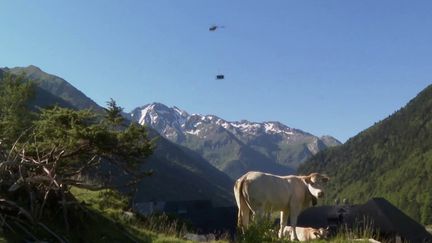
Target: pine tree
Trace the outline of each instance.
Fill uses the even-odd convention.
[[[110,122],[115,125],[120,125],[124,122],[124,118],[122,116],[123,108],[117,105],[116,101],[111,98],[110,101],[106,102],[107,106],[108,107],[104,109],[106,113],[106,117],[105,115],[106,120]]]
[[[128,180],[122,182],[130,185],[134,185],[150,173],[139,169],[140,164],[153,152],[154,146],[153,141],[148,139],[146,128],[137,124],[131,124],[127,126],[115,126],[111,123],[121,121],[117,117],[106,114],[102,115],[94,113],[90,110],[75,110],[55,106],[48,109],[41,109],[40,113],[32,123],[26,137],[16,142],[8,156],[0,158],[0,164],[8,166],[0,166],[1,183],[0,190],[0,196],[8,197],[11,192],[15,195],[21,195],[20,199],[24,205],[31,205],[30,210],[32,217],[41,217],[50,197],[56,206],[60,203],[63,210],[67,230],[68,228],[67,205],[73,197],[69,190],[73,186],[93,190],[98,190],[107,188],[118,189],[118,186],[125,186],[110,183],[109,178],[94,176],[102,172],[100,166],[102,162],[111,166],[117,170],[129,175]],[[111,116],[115,120],[108,120]],[[23,195],[31,195],[29,198]]]
[[[0,81],[0,140],[3,147],[10,147],[20,136],[25,135],[25,132],[31,127],[31,123],[34,118],[34,115],[29,108],[29,103],[34,96],[34,85],[32,82],[28,82],[23,76],[17,76],[6,73]]]

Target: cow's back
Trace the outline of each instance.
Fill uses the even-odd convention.
[[[252,210],[255,208],[263,208],[270,211],[283,210],[287,208],[291,199],[297,192],[299,187],[302,187],[301,183],[297,177],[283,177],[260,172],[249,172],[244,175],[244,179],[243,192],[246,199]]]

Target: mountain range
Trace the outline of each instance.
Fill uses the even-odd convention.
[[[255,170],[278,174],[293,174],[301,163],[323,149],[342,144],[332,136],[324,136],[320,138],[298,129],[291,128],[279,122],[251,122],[246,120],[230,122],[213,115],[191,114],[177,107],[169,107],[160,103],[153,103],[134,109],[130,114],[130,119],[139,123],[155,129],[164,137],[175,143],[190,149],[200,154],[214,166],[229,175],[233,180],[250,170]]]

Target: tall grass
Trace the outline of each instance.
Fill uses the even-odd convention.
[[[243,233],[239,231],[238,234],[237,241],[241,243],[250,243],[273,242],[281,242],[279,241],[275,241],[280,239],[277,239],[277,230],[271,221],[272,220],[267,220],[263,220],[258,223],[254,221],[250,224],[247,230]]]
[[[272,220],[262,220],[258,223],[252,222],[248,229],[243,233],[239,231],[237,237],[236,242],[243,243],[255,243],[266,242],[281,243],[292,242],[287,238],[278,238],[279,225],[275,225]],[[367,219],[363,219],[354,229],[350,229],[346,226],[342,226],[334,232],[333,236],[332,236],[327,239],[321,239],[309,241],[309,242],[320,243],[326,242],[343,243],[352,243],[354,238],[360,243],[365,242],[369,242],[368,239],[372,238],[376,239],[379,238],[379,234],[377,232],[373,227],[371,222]]]
[[[380,238],[379,232],[373,227],[373,225],[372,221],[367,218],[362,219],[364,220],[360,220],[358,224],[353,227],[353,229],[348,228],[346,225],[340,227],[336,236],[336,238],[342,240],[339,242],[348,242],[349,240],[356,239],[376,239]]]
[[[161,213],[163,214],[156,214],[144,217],[137,216],[137,220],[131,224],[138,226],[147,230],[161,234],[169,235],[179,237],[181,237],[191,230],[191,227],[185,222],[173,216]]]

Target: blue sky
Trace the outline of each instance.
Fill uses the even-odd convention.
[[[25,1],[0,1],[0,65],[9,67],[35,65],[47,72],[62,77],[101,105],[113,97],[127,112],[138,106],[153,102],[161,102],[169,106],[177,106],[191,113],[213,114],[231,121],[245,119],[252,121],[279,121],[291,127],[298,128],[318,136],[329,134],[343,141],[383,119],[403,106],[432,81],[432,1],[368,0],[246,0],[168,0],[93,0],[57,1],[51,0]],[[225,25],[224,29],[209,33],[208,29],[212,24]],[[215,74],[225,74],[225,80],[215,80]]]

